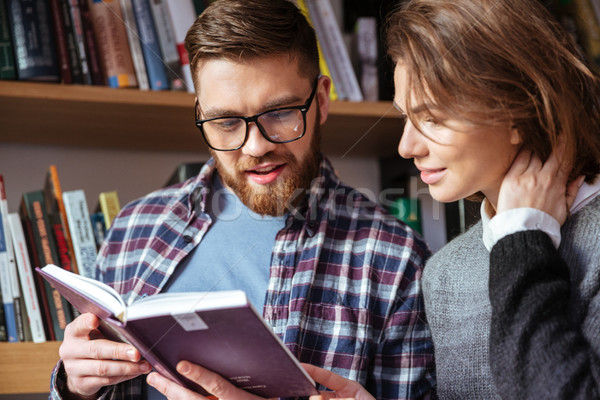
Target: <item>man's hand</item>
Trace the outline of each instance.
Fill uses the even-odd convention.
[[[224,378],[217,374],[205,368],[187,361],[180,361],[177,366],[177,370],[181,375],[203,387],[208,392],[212,394],[216,398],[223,400],[257,400],[262,398],[236,387]],[[191,400],[208,399],[207,398],[175,383],[156,372],[153,372],[147,376],[147,383],[155,388],[170,400],[188,399]]]
[[[535,208],[552,216],[562,225],[569,214],[569,210],[575,199],[577,192],[583,181],[583,175],[567,186],[567,181],[571,167],[565,163],[561,162],[561,145],[550,156],[546,162],[542,164],[541,160],[530,151],[525,149],[521,149],[502,183],[498,198],[497,213],[511,209],[523,207]]]
[[[149,372],[152,368],[147,361],[140,360],[141,356],[135,348],[128,344],[115,342],[102,338],[98,338],[100,334],[97,330],[100,321],[95,315],[87,313],[79,316],[66,327],[63,341],[60,347],[59,351],[67,376],[67,386],[70,393],[64,395],[69,398],[76,397],[82,399],[96,399],[96,394],[102,387],[115,384]]]
[[[315,381],[332,390],[333,391],[322,391],[320,395],[316,396],[311,396],[310,400],[327,400],[331,399],[340,400],[354,399],[359,400],[376,400],[372,395],[357,382],[342,377],[330,371],[314,366],[307,364],[302,364],[303,367]]]

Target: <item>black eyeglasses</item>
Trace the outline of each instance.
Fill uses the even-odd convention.
[[[249,136],[249,123],[254,122],[265,139],[273,143],[287,143],[300,139],[306,133],[306,114],[310,107],[316,92],[318,84],[318,77],[309,97],[304,104],[299,106],[281,107],[265,111],[250,117],[242,116],[230,116],[218,117],[201,120],[199,118],[199,104],[197,99],[195,106],[195,124],[202,134],[209,147],[218,151],[234,151],[243,147]]]

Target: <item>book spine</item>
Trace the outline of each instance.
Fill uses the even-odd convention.
[[[321,31],[323,35],[323,42],[327,43],[330,50],[330,56],[333,58],[330,65],[338,71],[340,81],[338,85],[343,87],[349,101],[362,101],[363,97],[358,82],[356,75],[349,57],[348,51],[345,44],[337,21],[329,0],[306,0],[315,6],[316,14],[312,14],[319,16],[322,23],[321,27]]]
[[[121,6],[128,39],[139,88],[141,90],[150,90],[150,84],[143,54],[141,41],[137,25],[136,24],[132,0],[121,0]]]
[[[104,75],[102,70],[100,57],[93,26],[92,18],[89,9],[89,5],[87,0],[78,0],[78,2],[81,18],[82,28],[84,36],[85,48],[91,80],[93,85],[105,85]]]
[[[17,325],[13,299],[12,288],[8,261],[6,237],[5,232],[4,219],[0,213],[0,286],[5,319],[6,329],[9,342],[19,342],[19,335],[17,331]]]
[[[71,26],[71,30],[76,47],[79,64],[81,68],[82,79],[84,84],[91,84],[92,80],[88,64],[88,59],[85,47],[85,38],[83,29],[82,20],[79,4],[77,0],[60,0],[64,2],[66,1],[67,5],[68,16],[72,24]]]
[[[104,216],[105,224],[107,230],[112,223],[113,220],[117,215],[120,210],[120,205],[117,192],[115,191],[108,192],[103,192],[99,194],[99,200],[100,208]]]
[[[11,31],[16,58],[17,75],[19,80],[37,80],[58,82],[60,78],[52,27],[52,22],[46,2],[42,0],[31,1],[26,4],[19,0],[6,0],[9,24]]]
[[[70,12],[69,0],[58,0],[59,5],[66,38],[67,51],[70,64],[73,83],[78,84],[83,84],[84,80],[81,61],[79,57],[73,24]]]
[[[15,251],[16,264],[22,291],[22,297],[28,319],[32,340],[37,343],[45,342],[46,338],[42,316],[42,312],[36,291],[36,285],[30,260],[27,249],[27,245],[19,214],[15,213],[9,213],[8,220],[11,234]]]
[[[68,84],[73,83],[73,79],[71,69],[71,63],[69,58],[69,54],[67,46],[67,39],[65,26],[62,15],[59,0],[49,0],[49,5],[53,21],[54,31],[54,36],[59,64],[59,69],[62,83]]]
[[[83,276],[90,278],[95,279],[96,251],[96,243],[84,191],[82,190],[63,192],[63,197],[71,235],[73,242],[76,258],[80,267],[79,273]]]
[[[194,23],[196,16],[194,6],[191,0],[165,0],[173,30],[182,70],[186,89],[189,93],[194,93],[194,87],[189,62],[189,58],[186,50],[184,44],[185,37],[190,26]]]
[[[88,0],[89,9],[94,29],[95,36],[98,46],[103,69],[109,87],[117,88],[126,87],[134,87],[138,86],[134,66],[128,42],[126,29],[122,21],[123,17],[119,1],[97,0]]]
[[[4,1],[0,1],[0,79],[11,80],[17,79],[16,69],[14,55],[13,45],[10,30],[6,5]]]
[[[332,101],[338,100],[339,96],[338,97],[337,87],[333,79],[332,75],[331,70],[324,55],[320,39],[319,39],[317,35],[317,42],[319,57],[319,62],[320,70],[321,74],[327,76],[331,78],[330,92],[329,97]],[[297,0],[297,4],[299,8],[305,16],[313,28],[314,30],[314,22],[313,22],[308,8],[305,0]]]
[[[94,235],[95,244],[97,249],[101,247],[105,237],[106,233],[106,227],[104,219],[104,216],[102,212],[96,212],[92,214],[91,213],[90,217],[92,228]]]
[[[163,63],[158,37],[152,17],[148,0],[132,0],[133,8],[136,23],[140,37],[140,41],[150,84],[151,90],[169,90],[169,84],[165,66]]]
[[[55,247],[50,232],[50,227],[47,216],[44,212],[46,208],[44,203],[43,192],[40,190],[23,194],[31,224],[38,256],[38,265],[57,264],[57,259]],[[65,326],[71,321],[71,313],[69,303],[57,293],[54,288],[50,288],[48,301],[51,314],[54,333],[57,341],[63,339]]]
[[[165,0],[150,0],[150,8],[157,33],[160,48],[163,59],[163,62],[166,67],[171,90],[185,90],[185,86],[183,78],[183,74],[180,61],[174,34],[171,24],[168,11]]]

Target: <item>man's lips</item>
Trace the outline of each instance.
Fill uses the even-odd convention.
[[[283,164],[264,164],[260,165],[250,168],[245,171],[253,182],[259,184],[263,185],[271,183],[275,181],[281,174],[284,170],[286,165],[285,163]]]

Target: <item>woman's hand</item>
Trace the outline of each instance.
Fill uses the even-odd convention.
[[[535,208],[552,216],[562,225],[569,214],[569,210],[574,201],[580,186],[583,182],[584,177],[582,176],[572,182],[567,187],[567,180],[572,167],[561,161],[562,146],[559,145],[544,164],[540,159],[529,150],[521,149],[501,184],[496,212],[498,213],[511,209],[524,207]]]

